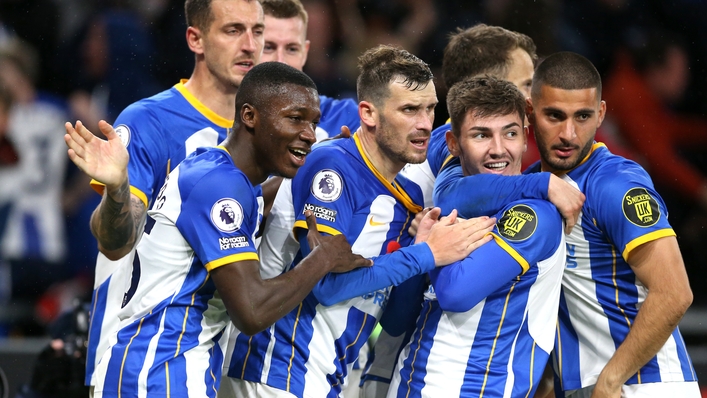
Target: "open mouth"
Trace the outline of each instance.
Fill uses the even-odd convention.
[[[254,62],[251,60],[246,60],[238,62],[234,65],[236,65],[242,68],[249,69],[253,67],[254,66]]]
[[[305,158],[308,154],[309,153],[308,151],[296,148],[290,148],[289,151],[290,153],[295,159],[298,163],[303,163]]]
[[[423,149],[427,147],[427,145],[428,139],[424,138],[422,139],[414,139],[409,141],[412,143],[413,147],[414,145],[416,148]]]
[[[501,162],[496,162],[483,164],[485,168],[494,171],[501,171],[505,169],[509,164],[509,162],[505,161]]]

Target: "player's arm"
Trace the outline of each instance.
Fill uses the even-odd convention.
[[[375,257],[371,268],[359,269],[346,273],[330,273],[318,283],[313,292],[321,304],[329,306],[348,299],[369,293],[392,285],[397,286],[410,277],[428,272],[438,266],[444,266],[465,257],[470,253],[490,240],[485,234],[492,229],[494,220],[484,217],[456,222],[455,214],[449,217],[443,217],[439,222],[421,227],[420,235],[426,237],[424,242],[403,248],[388,254]],[[302,254],[308,253],[309,249],[302,238],[303,231],[297,229]],[[429,213],[428,218],[436,218],[439,214],[439,208]]]
[[[143,227],[146,215],[146,203],[130,192],[127,166],[129,157],[127,150],[110,124],[102,120],[99,124],[100,131],[106,136],[107,141],[94,136],[80,121],[74,126],[67,122],[65,126],[67,133],[64,138],[67,145],[69,157],[84,173],[105,185],[105,190],[101,201],[91,217],[91,230],[98,242],[99,250],[111,260],[117,260],[132,250]]]
[[[234,325],[245,334],[252,335],[266,328],[288,313],[305,298],[319,280],[330,271],[337,269],[341,271],[370,266],[371,262],[358,255],[352,254],[350,246],[343,236],[321,236],[317,230],[315,218],[310,212],[306,218],[309,229],[306,239],[314,249],[292,270],[272,279],[263,280],[260,275],[258,260],[246,260],[228,264],[214,269],[210,273]]]
[[[541,199],[548,200],[556,206],[567,223],[565,229],[569,233],[577,220],[584,201],[584,196],[581,192],[558,177],[550,173],[533,173],[515,176],[503,176],[491,174],[480,174],[468,176],[464,176],[458,159],[454,159],[440,171],[435,186],[433,198],[435,205],[442,208],[443,214],[447,214],[453,209],[457,209],[462,217],[474,217],[486,214],[494,214],[502,209],[508,203],[516,200],[527,199]]]
[[[430,278],[441,308],[446,311],[465,312],[470,310],[485,298],[518,276],[528,271],[532,264],[550,257],[557,251],[562,239],[562,222],[555,208],[547,202],[534,201],[512,203],[506,207],[492,233],[493,241],[481,247],[462,260],[446,267],[430,271]],[[511,224],[516,213],[526,213],[526,221],[519,230],[507,228],[505,224]]]
[[[681,254],[675,236],[668,236],[645,243],[637,247],[630,252],[627,260],[638,279],[647,288],[648,293],[624,342],[620,345],[599,376],[592,397],[620,397],[622,385],[654,356],[665,343],[692,302],[692,294]]]

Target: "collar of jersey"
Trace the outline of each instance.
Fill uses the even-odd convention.
[[[567,174],[572,171],[579,167],[588,161],[594,151],[602,147],[606,147],[607,146],[603,143],[599,142],[594,142],[589,152],[585,157],[578,165],[571,169],[560,173],[559,172],[555,173],[561,175]]]
[[[355,143],[360,154],[365,163],[380,182],[391,192],[394,197],[408,209],[411,213],[417,213],[421,211],[423,207],[414,203],[407,193],[396,184],[392,184],[386,180],[370,161],[366,155],[357,133],[356,132],[353,136]]]
[[[189,79],[183,79],[173,87],[180,92],[187,101],[198,111],[209,120],[220,127],[227,128],[231,128],[233,125],[233,120],[229,120],[220,116],[200,102],[184,85]]]

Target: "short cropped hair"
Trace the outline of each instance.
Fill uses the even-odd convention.
[[[187,26],[195,27],[204,32],[208,30],[211,24],[215,19],[211,7],[213,0],[186,0],[184,5],[185,9],[185,15]],[[242,0],[248,2],[259,0]]]
[[[596,88],[598,101],[601,99],[602,84],[600,74],[592,63],[586,58],[576,53],[570,52],[559,52],[549,56],[539,64],[534,74],[531,92],[531,97],[534,99],[539,97],[543,85],[565,90],[572,90]]]
[[[260,0],[263,9],[264,15],[268,15],[278,19],[287,19],[297,17],[299,17],[304,23],[305,28],[308,23],[308,15],[300,0]]]
[[[447,95],[447,107],[450,113],[452,132],[458,139],[461,132],[461,127],[468,112],[471,111],[474,117],[502,116],[517,113],[520,120],[524,120],[526,103],[524,95],[520,91],[513,83],[488,75],[468,78],[452,86]]]
[[[264,62],[253,67],[244,77],[236,95],[236,115],[238,115],[244,104],[248,103],[259,109],[266,106],[267,102],[276,96],[281,95],[287,89],[285,85],[290,84],[297,85],[317,90],[316,85],[309,76],[298,70],[286,64],[278,62]],[[235,121],[238,122],[238,116]]]
[[[505,29],[501,27],[479,24],[464,30],[458,28],[456,32],[450,34],[450,39],[444,51],[442,68],[445,85],[449,89],[456,83],[466,78],[486,74],[501,78],[506,78],[510,61],[510,53],[515,49],[520,48],[527,52],[535,64],[537,60],[536,47],[532,39],[527,35]]]
[[[380,45],[368,50],[358,58],[359,75],[357,81],[357,93],[359,101],[368,101],[377,106],[381,106],[383,102],[390,94],[389,84],[399,79],[409,90],[420,90],[432,83],[433,75],[428,65],[416,56],[401,48],[388,45]]]

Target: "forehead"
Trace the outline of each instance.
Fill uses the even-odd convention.
[[[541,108],[552,108],[564,111],[569,114],[581,109],[598,109],[600,105],[600,100],[596,88],[567,90],[553,87],[547,85],[543,85],[540,91],[540,95],[536,98],[532,99],[535,107]]]
[[[401,78],[397,78],[392,82],[388,84],[390,95],[384,101],[385,104],[389,104],[393,106],[397,106],[410,103],[415,104],[427,105],[436,103],[437,99],[435,87],[433,81],[429,81],[424,88],[413,90],[416,86],[415,83],[408,89]]]
[[[211,6],[212,13],[214,18],[214,26],[219,27],[228,24],[234,24],[236,23],[251,26],[263,23],[263,11],[259,1],[255,0],[248,1],[244,0],[213,0]]]
[[[302,42],[305,40],[306,32],[304,25],[304,21],[299,17],[285,18],[278,18],[268,15],[264,15],[265,28],[264,35],[266,40],[271,41],[279,40],[285,42]]]
[[[319,111],[320,102],[317,90],[296,84],[284,84],[274,91],[272,96],[266,99],[268,104],[274,105],[270,108],[275,108],[278,110],[284,110],[306,108],[310,110],[314,110]]]
[[[500,129],[515,123],[520,127],[524,126],[519,114],[515,112],[504,115],[492,115],[478,116],[474,109],[468,109],[466,113],[462,125],[462,131],[466,131],[475,128],[481,128]]]
[[[527,80],[532,79],[534,72],[534,67],[532,59],[528,53],[521,48],[517,48],[510,52],[509,57],[508,71],[507,73],[506,80],[516,83],[516,81]]]

